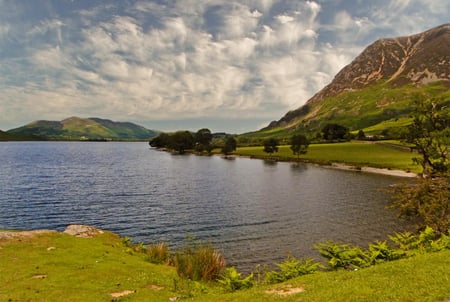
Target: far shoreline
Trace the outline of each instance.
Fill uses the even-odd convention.
[[[218,153],[211,154],[231,158],[236,157],[263,160],[270,160],[276,162],[302,163],[313,164],[326,168],[329,168],[339,170],[377,174],[397,177],[408,178],[415,178],[419,177],[419,174],[402,170],[397,169],[383,168],[379,168],[367,166],[362,167],[345,163],[332,162],[330,163],[323,163],[311,161],[307,161],[300,159],[299,161],[293,160],[274,158],[265,157],[251,156],[236,154],[231,154],[226,156]],[[202,156],[202,154],[192,153],[194,154]]]

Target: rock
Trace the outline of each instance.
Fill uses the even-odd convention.
[[[76,237],[87,238],[92,238],[104,233],[103,231],[90,226],[84,225],[70,225],[62,232]]]

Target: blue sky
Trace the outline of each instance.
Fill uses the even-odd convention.
[[[7,130],[39,119],[60,120],[70,116],[110,118],[114,120],[135,122],[152,129],[167,130],[208,128],[214,131],[241,133],[258,129],[281,117],[289,110],[296,109],[332,80],[335,74],[371,43],[380,38],[410,35],[450,22],[450,1],[446,0],[324,0],[320,1],[288,0],[152,0],[0,0],[0,129]]]

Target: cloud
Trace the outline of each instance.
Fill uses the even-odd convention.
[[[357,0],[341,1],[246,0],[242,1],[207,0],[147,1],[133,1],[126,2],[118,1],[61,2],[54,6],[50,1],[44,7],[40,1],[25,4],[15,1],[0,1],[0,127],[6,128],[36,119],[61,119],[72,115],[105,117],[120,120],[140,121],[151,128],[154,123],[167,127],[168,121],[185,120],[191,125],[214,121],[221,123],[220,130],[233,129],[233,125],[248,125],[246,131],[253,130],[266,120],[278,119],[289,110],[297,108],[325,85],[369,43],[381,37],[409,34],[437,25],[448,16],[449,4],[445,1],[426,0],[390,1],[384,0],[366,4]]]

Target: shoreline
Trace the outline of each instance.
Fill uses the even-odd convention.
[[[326,168],[348,171],[370,173],[390,176],[406,178],[416,178],[420,176],[415,173],[402,170],[385,168],[379,168],[367,166],[362,167],[344,163],[333,162],[324,164],[325,163],[314,162],[308,161],[300,161],[299,162],[304,163],[314,164]],[[236,157],[253,159],[266,160],[270,160],[278,162],[282,162],[297,163],[298,161],[289,160],[282,160],[275,158],[267,158],[255,156],[250,156],[235,154],[233,154],[226,156],[222,154],[213,154],[219,156],[231,158]]]

